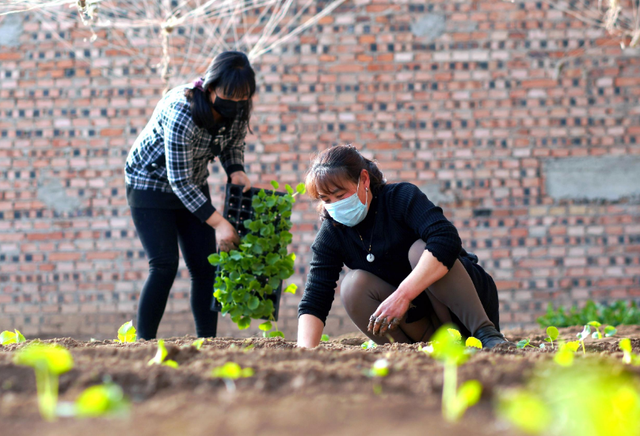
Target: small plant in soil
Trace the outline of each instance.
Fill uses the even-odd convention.
[[[592,338],[597,339],[602,339],[603,336],[599,328],[603,325],[597,321],[590,321],[587,325],[594,328],[596,330],[592,334]],[[617,329],[611,325],[607,325],[604,329],[604,337],[609,337],[614,335],[617,333]]]
[[[544,340],[550,343],[553,348],[553,341],[557,339],[559,335],[559,333],[558,329],[554,326],[548,326],[546,330],[547,335],[548,337]]]
[[[205,338],[200,338],[196,340],[190,345],[192,346],[198,350],[200,350],[205,340]]]
[[[530,343],[530,339],[527,338],[519,341],[518,341],[516,345],[518,349],[523,349],[527,347],[527,346],[529,347],[536,348]]]
[[[168,366],[173,368],[177,368],[179,366],[177,362],[173,360],[167,358],[168,352],[164,344],[164,340],[160,339],[158,342],[158,349],[154,357],[148,361],[148,366],[155,365],[159,365]]]
[[[135,327],[133,326],[132,321],[129,321],[120,326],[117,333],[119,337],[113,341],[121,343],[132,343],[136,342],[137,338],[137,333]]]
[[[580,347],[581,346],[579,341],[570,341],[572,342],[564,343],[560,343],[558,350],[554,356],[554,360],[558,365],[567,367],[573,364],[575,354]]]
[[[442,403],[442,410],[444,419],[450,422],[454,422],[460,419],[468,407],[472,406],[479,401],[483,386],[476,380],[469,380],[463,383],[458,390],[457,385],[457,368],[468,360],[473,351],[462,344],[460,332],[445,325],[438,329],[431,340],[430,354],[433,358],[442,362],[444,366],[444,377]]]
[[[8,331],[3,331],[0,335],[0,345],[6,345],[18,343],[22,343],[26,342],[25,337],[15,328],[14,332]]]
[[[530,434],[549,434],[567,436],[634,436],[640,433],[640,387],[637,379],[607,359],[582,359],[570,367],[550,366],[546,363],[539,363],[526,388],[502,393],[498,403],[498,414],[522,430]]]
[[[214,297],[221,303],[223,316],[229,314],[232,320],[241,330],[249,327],[253,319],[267,319],[260,327],[266,337],[285,337],[276,327],[274,315],[274,303],[271,297],[282,282],[292,276],[294,272],[295,253],[288,253],[287,248],[292,241],[291,226],[291,215],[296,196],[305,192],[304,184],[299,184],[295,190],[288,185],[284,185],[287,192],[284,196],[275,194],[280,184],[272,180],[273,191],[269,194],[263,189],[252,198],[252,207],[255,213],[254,219],[245,220],[243,224],[249,232],[242,237],[238,250],[209,255],[209,263],[219,267],[214,286]],[[288,293],[295,293],[297,286],[291,283],[283,292]],[[269,332],[274,326],[276,331]]]
[[[52,421],[56,419],[56,412],[58,400],[58,381],[59,375],[64,373],[73,368],[74,364],[72,354],[65,348],[58,345],[46,345],[41,343],[35,342],[20,350],[15,355],[14,362],[18,365],[29,366],[35,369],[36,383],[39,409],[42,416],[45,420]]]
[[[114,383],[106,383],[89,387],[82,392],[77,399],[74,405],[75,416],[82,418],[98,417],[105,416],[119,416],[126,415],[130,409],[130,402],[125,396],[121,387]]]
[[[321,337],[321,342],[328,342],[330,339],[329,335],[325,334],[324,333]]]
[[[377,347],[377,345],[373,340],[369,340],[369,341],[364,342],[361,346],[362,349],[367,350],[372,349]]]
[[[591,334],[591,330],[589,325],[585,325],[582,331],[581,332],[577,334],[578,339],[582,348],[583,355],[585,355],[586,354],[584,342],[584,339],[588,338]]]
[[[632,347],[630,339],[625,338],[620,340],[618,345],[621,351],[623,351],[623,356],[622,361],[626,364],[631,364],[635,366],[640,366],[640,355],[634,354],[632,351]]]
[[[373,390],[376,395],[380,395],[382,392],[382,388],[381,379],[385,377],[389,374],[389,363],[387,359],[379,359],[375,361],[370,369],[364,372],[366,376],[372,378],[374,381]]]
[[[247,367],[243,368],[238,364],[234,362],[228,362],[221,366],[214,368],[211,373],[211,377],[216,378],[220,378],[224,381],[226,388],[229,393],[234,393],[236,389],[235,380],[242,378],[252,377],[254,374],[254,369]]]

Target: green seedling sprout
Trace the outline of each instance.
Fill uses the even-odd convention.
[[[200,350],[205,340],[205,338],[200,338],[196,340],[190,345],[192,346],[198,350]]]
[[[115,342],[124,343],[132,343],[136,342],[137,336],[136,330],[131,321],[130,321],[123,324],[118,330],[118,339],[115,340]]]
[[[623,352],[623,363],[627,364],[631,364],[633,355],[632,352],[632,348],[631,344],[630,339],[626,338],[619,340],[619,347]]]
[[[467,408],[476,404],[480,397],[482,390],[481,384],[476,380],[469,380],[462,384],[458,390],[457,385],[457,367],[466,362],[470,356],[470,354],[462,343],[460,332],[445,325],[439,328],[432,338],[431,342],[432,350],[430,354],[433,358],[442,362],[444,366],[444,378],[442,404],[443,417],[450,422],[454,422],[461,418]],[[427,352],[428,348],[423,350]]]
[[[26,342],[25,337],[15,328],[14,332],[8,331],[3,331],[0,335],[0,345],[6,345],[18,343],[22,343]]]
[[[572,341],[564,344],[560,344],[558,351],[554,356],[554,360],[558,365],[567,367],[572,365],[574,360],[575,353],[579,349],[580,345],[580,341]]]
[[[373,388],[374,394],[379,395],[382,393],[382,388],[381,379],[385,377],[389,374],[389,363],[387,359],[379,359],[374,362],[372,366],[369,370],[365,371],[365,375],[373,379],[374,383]]]
[[[276,322],[267,321],[260,324],[259,327],[260,330],[263,331],[263,337],[280,337],[285,338],[285,337],[284,333],[278,330]],[[275,326],[275,331],[269,331],[274,328],[274,324]]]
[[[637,378],[609,360],[598,360],[582,359],[570,367],[550,366],[546,363],[538,364],[525,389],[499,396],[498,414],[521,429],[532,434],[550,434],[566,436],[637,436],[640,432],[640,387]]]
[[[168,352],[164,344],[164,340],[160,339],[158,342],[158,349],[154,357],[148,361],[148,366],[155,365],[159,365],[168,366],[172,368],[176,368],[179,366],[177,362],[170,359],[166,359]]]
[[[377,345],[373,340],[369,340],[369,341],[364,342],[361,346],[362,349],[367,350],[372,349],[377,347]]]
[[[611,325],[607,325],[604,329],[604,336],[606,337],[610,337],[616,334],[617,333],[617,329],[613,326]]]
[[[105,383],[105,384],[93,386],[86,389],[79,395],[74,405],[75,416],[83,418],[118,415],[126,415],[130,409],[130,402],[125,396],[121,387],[113,383]]]
[[[552,347],[553,347],[553,341],[557,339],[559,335],[559,333],[558,329],[554,326],[548,326],[546,330],[547,336],[548,336],[545,340],[545,341],[550,342]]]
[[[585,339],[589,337],[591,333],[591,330],[589,325],[585,325],[583,331],[577,334],[577,336],[582,347],[583,355],[587,354],[586,353],[585,349],[584,340]]]
[[[321,342],[328,342],[330,339],[329,335],[325,334],[324,333],[321,337]]]
[[[481,349],[483,348],[482,343],[480,340],[474,337],[468,337],[465,342],[465,346],[467,347]]]
[[[288,247],[293,239],[291,217],[295,197],[305,192],[304,183],[298,184],[295,189],[285,184],[286,193],[282,195],[275,194],[280,185],[272,180],[273,191],[268,192],[263,189],[251,198],[251,207],[255,213],[252,219],[243,220],[242,224],[248,232],[242,236],[238,249],[212,254],[207,259],[213,266],[218,266],[214,286],[214,296],[221,305],[221,316],[229,315],[232,321],[242,330],[249,328],[253,319],[268,320],[260,325],[265,337],[285,337],[275,326],[275,331],[269,333],[271,322],[275,325],[273,295],[283,282],[294,274],[295,253],[288,253]],[[295,294],[298,285],[289,284],[282,292]]]
[[[65,348],[58,345],[46,345],[39,343],[33,343],[28,346],[18,351],[15,356],[14,361],[17,365],[29,366],[34,368],[36,380],[39,410],[43,418],[48,421],[54,421],[56,418],[56,411],[58,399],[58,376],[73,368],[74,364],[72,354]]]
[[[535,348],[534,346],[530,344],[530,339],[527,338],[520,341],[518,341],[516,345],[518,349],[523,349],[528,346],[534,348]]]
[[[235,380],[242,378],[252,377],[254,374],[254,369],[247,367],[243,368],[238,364],[234,362],[227,362],[222,366],[214,368],[211,373],[211,377],[216,378],[220,378],[224,381],[226,388],[229,393],[234,393],[236,389]]]

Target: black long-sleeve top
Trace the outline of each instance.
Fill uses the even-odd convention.
[[[362,222],[352,228],[338,224],[330,217],[324,220],[312,246],[313,254],[303,296],[298,309],[298,315],[311,314],[325,322],[334,298],[336,285],[343,266],[368,271],[396,287],[410,274],[411,268],[408,257],[409,249],[419,238],[426,242],[426,249],[450,270],[457,259],[462,260],[474,283],[483,302],[490,318],[497,325],[497,296],[493,282],[481,268],[469,260],[467,253],[462,249],[460,237],[454,225],[446,219],[441,208],[433,204],[419,188],[409,183],[385,184],[375,193],[366,217]],[[370,244],[375,260],[371,263],[366,260]],[[486,304],[486,296],[493,300]]]

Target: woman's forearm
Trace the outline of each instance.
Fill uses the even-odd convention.
[[[400,296],[410,301],[416,298],[423,291],[446,275],[448,271],[447,267],[443,264],[429,251],[425,250],[421,256],[417,265],[412,271],[401,283],[395,292]]]
[[[320,319],[313,315],[307,314],[302,314],[298,320],[298,333],[297,346],[305,348],[315,348],[320,342],[324,326],[324,324]]]

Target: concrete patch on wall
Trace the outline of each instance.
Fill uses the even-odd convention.
[[[421,17],[416,21],[411,23],[410,27],[413,34],[418,37],[424,37],[428,41],[436,39],[445,33],[446,29],[446,18],[444,15],[436,14],[429,14]]]
[[[81,202],[78,198],[70,197],[66,194],[65,189],[59,179],[46,179],[39,185],[37,193],[37,198],[49,208],[59,213],[68,213],[76,210],[81,207]]]
[[[0,46],[18,47],[19,43],[19,38],[23,31],[23,20],[20,14],[8,14],[0,23]]]
[[[449,203],[455,200],[455,196],[451,193],[446,193],[442,192],[440,187],[438,183],[429,183],[418,187],[427,196],[430,201],[436,205],[439,205],[445,203]]]
[[[556,159],[547,161],[544,166],[546,181],[546,188],[548,195],[555,199],[619,200],[623,198],[634,197],[640,198],[640,156],[595,156],[591,157],[583,157]]]

